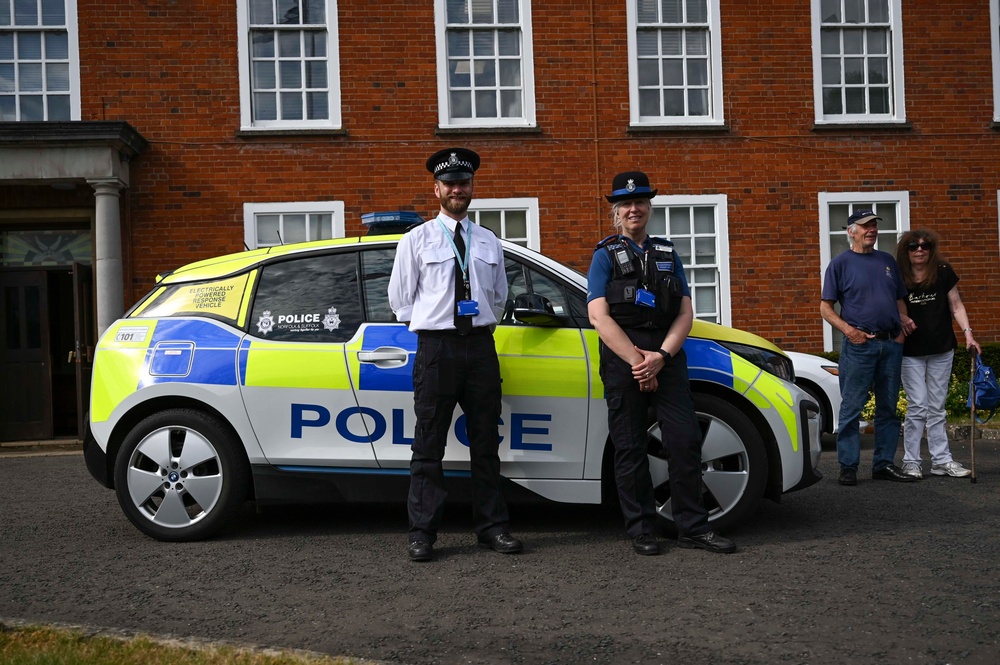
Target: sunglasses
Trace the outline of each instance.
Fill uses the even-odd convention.
[[[919,249],[929,251],[933,249],[933,244],[928,242],[909,242],[907,246],[909,251],[915,251]]]

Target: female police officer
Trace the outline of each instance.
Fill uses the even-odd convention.
[[[613,204],[612,219],[617,233],[598,243],[588,275],[588,315],[600,337],[600,373],[605,387],[610,435],[615,449],[614,464],[619,497],[628,535],[638,555],[657,555],[662,551],[654,535],[656,515],[647,455],[648,407],[654,405],[669,466],[670,498],[680,546],[724,553],[736,551],[735,543],[711,531],[702,497],[701,462],[701,435],[688,380],[686,357],[682,347],[693,323],[693,308],[683,267],[670,241],[646,235],[654,191],[645,173],[634,171],[616,174],[608,201]]]

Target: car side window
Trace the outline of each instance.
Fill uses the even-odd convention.
[[[358,280],[357,257],[354,251],[289,260],[264,266],[255,298],[249,331],[251,335],[265,339],[282,341],[342,343],[352,338],[362,323],[362,307]]]
[[[365,317],[368,322],[387,323],[395,323],[396,319],[388,300],[388,285],[393,266],[395,255],[395,248],[368,250],[361,253],[361,269],[362,273]]]
[[[530,293],[543,296],[549,300],[554,312],[560,318],[562,327],[590,327],[584,295],[568,287],[565,283],[534,268],[507,257],[505,263],[508,285],[508,299],[512,302],[519,294]],[[516,320],[512,316],[504,318],[503,323],[518,325]]]

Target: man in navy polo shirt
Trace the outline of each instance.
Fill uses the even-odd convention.
[[[856,486],[860,455],[859,419],[871,387],[875,397],[875,433],[872,478],[901,482],[913,482],[915,478],[904,473],[894,463],[900,431],[900,421],[896,411],[901,382],[901,367],[904,336],[915,328],[906,312],[907,290],[895,260],[890,254],[874,249],[878,236],[878,216],[871,210],[857,210],[849,218],[846,226],[851,248],[833,258],[827,268],[822,289],[820,311],[824,320],[844,334],[839,362],[839,380],[842,398],[837,439],[838,459],[841,469],[839,479],[841,485]],[[833,308],[838,301],[842,307],[839,315]]]

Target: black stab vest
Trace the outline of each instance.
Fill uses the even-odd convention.
[[[600,242],[597,248],[609,252],[613,268],[613,276],[607,287],[606,296],[612,318],[623,328],[638,328],[669,329],[679,314],[682,297],[682,281],[676,274],[678,259],[671,241],[662,238],[650,237],[650,248],[642,255],[638,255],[621,235],[612,235]],[[656,301],[654,307],[636,304],[636,293],[641,287],[654,294]]]

